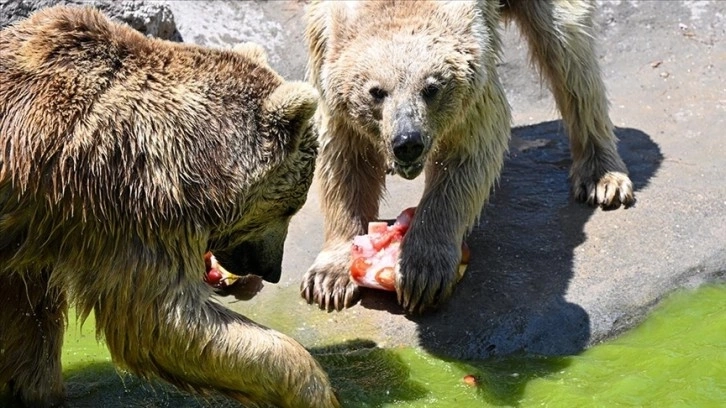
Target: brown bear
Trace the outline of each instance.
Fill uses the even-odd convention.
[[[320,93],[322,99],[316,116],[320,133],[318,172],[325,223],[325,246],[302,280],[301,293],[308,301],[326,309],[341,309],[354,303],[360,295],[357,285],[349,278],[351,237],[363,233],[368,222],[376,219],[387,171],[410,180],[425,172],[425,188],[414,219],[404,241],[396,281],[399,302],[410,312],[436,306],[449,297],[456,282],[462,240],[478,217],[501,170],[510,134],[510,111],[496,68],[500,47],[499,20],[515,20],[529,43],[532,57],[551,86],[569,135],[573,162],[570,175],[575,198],[605,207],[630,206],[634,201],[632,184],[617,149],[601,74],[594,49],[593,2],[505,0],[498,1],[380,1],[316,2],[306,10],[310,79]]]
[[[115,24],[91,8],[57,7],[43,10],[0,32],[0,305],[0,388],[8,389],[28,406],[41,407],[62,403],[64,396],[60,358],[68,307],[75,305],[81,319],[94,312],[98,335],[104,337],[115,363],[143,377],[157,376],[182,388],[195,391],[218,390],[242,402],[288,407],[339,407],[325,372],[305,349],[293,339],[228,310],[213,299],[212,290],[201,279],[205,269],[203,255],[210,249],[226,264],[245,268],[234,272],[278,279],[288,222],[305,201],[318,148],[310,120],[317,106],[317,92],[306,82],[287,82],[267,65],[258,45],[236,51],[211,49],[148,38],[125,25]]]

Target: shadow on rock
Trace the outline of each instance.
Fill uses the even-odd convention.
[[[361,287],[361,296],[360,305],[367,309],[385,311],[393,315],[405,315],[405,310],[398,304],[396,294],[395,292],[391,292]]]
[[[568,173],[571,162],[568,142],[560,120],[514,129],[509,157],[506,161],[500,181],[483,213],[479,223],[467,239],[473,255],[468,271],[449,302],[437,311],[420,316],[409,316],[418,326],[420,343],[425,350],[446,358],[480,360],[520,354],[531,356],[564,356],[578,353],[586,347],[590,338],[590,318],[583,308],[567,301],[565,297],[573,273],[573,252],[585,240],[584,225],[597,209],[575,202],[570,197]],[[634,129],[616,129],[620,152],[629,169],[636,190],[644,188],[659,166],[662,158],[659,148],[646,134]],[[531,379],[532,375],[520,373],[520,379],[501,395],[521,394],[521,380]],[[529,373],[537,377],[551,371],[545,363]],[[495,393],[491,395],[493,402],[501,399]],[[606,266],[592,269],[607,271]]]

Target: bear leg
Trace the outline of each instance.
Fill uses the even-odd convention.
[[[533,1],[511,1],[505,10],[515,20],[528,41],[532,58],[549,82],[559,109],[563,117],[569,137],[573,162],[570,173],[573,193],[578,200],[608,208],[618,208],[621,204],[627,207],[634,203],[633,186],[627,174],[627,169],[617,150],[617,140],[613,132],[613,126],[609,118],[606,92],[595,50],[593,19],[594,2],[579,2],[574,5],[570,2]]]
[[[350,254],[353,237],[365,233],[368,223],[378,217],[379,203],[384,188],[386,169],[383,159],[372,144],[356,132],[330,118],[323,117],[319,127],[321,141],[316,174],[320,187],[320,198],[325,221],[325,236],[323,249],[304,276],[301,285],[301,295],[310,303],[316,303],[324,310],[340,310],[351,306],[356,303],[360,296],[358,285],[350,278],[351,261]]]
[[[61,350],[68,306],[64,292],[48,285],[48,273],[22,275],[5,271],[0,278],[0,304],[7,305],[0,310],[0,385],[8,384],[12,393],[27,407],[50,407],[62,404],[65,394],[62,375]]]
[[[257,324],[215,302],[211,297],[211,290],[200,279],[203,269],[202,256],[198,257],[197,264],[180,267],[189,273],[171,270],[158,270],[156,262],[135,267],[135,275],[147,284],[138,285],[129,279],[119,291],[111,291],[94,306],[97,329],[102,332],[115,363],[144,378],[157,376],[183,389],[202,391],[217,390],[244,403],[253,404],[269,404],[285,408],[314,406],[324,408],[331,408],[339,406],[326,374],[305,348],[288,336]]]
[[[492,68],[489,82],[466,114],[468,119],[451,130],[450,138],[461,142],[448,144],[447,149],[441,149],[429,159],[425,168],[425,190],[401,247],[400,266],[396,284],[399,303],[410,313],[422,312],[440,305],[451,296],[459,279],[459,264],[462,258],[462,242],[479,216],[502,169],[510,135],[510,111],[502,85]]]

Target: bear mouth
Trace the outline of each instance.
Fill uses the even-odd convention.
[[[216,258],[211,252],[207,252],[204,257],[205,265],[205,272],[203,277],[203,281],[212,288],[217,295],[227,296],[232,295],[239,300],[247,300],[251,299],[259,293],[264,286],[262,278],[256,275],[250,274],[241,276],[230,272],[219,264]]]
[[[241,277],[241,276],[231,273],[219,264],[215,256],[211,252],[207,252],[204,257],[205,265],[205,273],[203,279],[206,282],[211,286],[217,289],[227,288],[237,282]]]
[[[422,162],[410,163],[405,163],[394,162],[393,167],[393,173],[394,173],[404,178],[404,179],[411,180],[415,178],[420,175],[424,167]]]

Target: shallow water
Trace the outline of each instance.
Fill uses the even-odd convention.
[[[642,325],[616,339],[592,348],[576,356],[557,358],[513,357],[506,359],[468,362],[443,360],[419,350],[409,349],[381,349],[363,340],[311,350],[332,377],[345,407],[421,407],[554,406],[560,407],[591,406],[713,407],[726,405],[726,284],[676,293],[665,300]],[[234,406],[222,398],[189,396],[160,383],[151,384],[114,370],[106,348],[95,340],[93,322],[90,318],[81,328],[71,322],[65,341],[63,359],[69,397],[68,407],[167,407]],[[467,375],[475,375],[478,385],[469,385],[462,379]],[[0,399],[0,407],[9,403]]]

